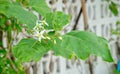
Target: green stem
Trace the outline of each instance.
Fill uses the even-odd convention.
[[[12,59],[13,55],[12,54],[12,43],[13,41],[11,31],[8,31],[7,33],[8,45],[8,58],[10,61],[11,66],[16,73],[19,74],[18,71],[18,70],[15,64],[14,63],[14,59]]]
[[[11,39],[10,35],[11,37],[10,33],[11,34],[8,30],[7,35],[8,43],[7,41],[8,45],[7,43],[7,53],[5,57],[5,63],[6,65],[6,60],[10,57],[11,45],[10,47],[11,43]],[[4,74],[5,72],[5,67],[4,67],[1,74]]]
[[[1,40],[0,47],[0,51],[3,47],[2,40],[3,33],[4,32],[0,31],[0,42]]]
[[[12,37],[11,31],[12,32],[10,29],[8,32],[7,30],[7,44],[8,42],[7,47],[7,53],[5,59],[5,63],[7,59],[9,59],[11,67],[16,73],[17,74],[19,74],[19,71],[14,62],[14,59],[10,58],[13,57],[12,52],[12,40],[13,42]],[[4,67],[1,74],[5,74],[5,69]]]

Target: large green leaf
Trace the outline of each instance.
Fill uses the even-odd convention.
[[[19,4],[13,3],[15,4],[11,3],[8,3],[10,2],[6,3],[0,1],[0,13],[3,14],[9,18],[13,17],[17,19],[19,22],[19,23],[23,24],[27,24],[27,27],[30,29],[32,29],[36,23],[37,17],[31,12],[23,9],[21,5]],[[2,5],[2,3],[3,3],[3,4]]]
[[[17,58],[17,62],[21,63],[24,62],[32,61],[36,61],[40,60],[42,56],[48,52],[49,50],[53,50],[55,52],[55,56],[56,55],[62,56],[66,58],[71,58],[72,54],[72,52],[71,51],[66,49],[65,51],[64,48],[62,48],[61,44],[58,44],[61,43],[61,40],[57,39],[56,40],[58,43],[56,44],[55,45],[53,40],[43,40],[40,42],[36,40],[31,38],[26,38],[28,39],[22,39],[19,43],[18,45],[14,46],[12,50],[13,50],[13,53],[16,58]]]
[[[65,41],[63,40],[61,40],[57,38],[53,39],[57,42],[52,44],[54,45],[52,48],[52,49],[54,52],[56,56],[62,56],[68,59],[71,59],[72,57],[73,54],[74,56],[73,51],[69,50],[68,48],[64,48],[62,44],[62,41]],[[66,43],[65,45],[67,45]]]
[[[73,31],[71,32],[66,34],[62,36],[64,38],[61,40],[55,37],[52,37],[55,39],[47,40],[43,40],[40,42],[34,39],[32,39],[30,38],[21,40],[19,44],[13,48],[14,55],[17,57],[20,62],[32,61],[32,60],[36,61],[40,59],[41,58],[43,54],[47,53],[47,51],[52,50],[54,51],[55,55],[63,56],[64,57],[68,59],[72,57],[73,56],[77,56],[79,58],[84,60],[89,57],[90,54],[95,54],[93,55],[99,56],[103,58],[103,60],[110,62],[114,61],[113,60],[112,57],[110,53],[110,50],[108,46],[108,42],[103,38],[97,36],[93,33],[84,31]]]
[[[111,5],[110,3],[109,8],[114,15],[117,16],[119,12],[118,11],[117,5],[113,2],[111,2]]]
[[[113,60],[111,56],[109,48],[106,40],[102,38],[95,35],[94,33],[82,31],[74,31],[69,33],[68,33],[64,35],[63,34],[63,39],[61,44],[63,48],[71,51],[75,54],[78,58],[85,59],[91,54],[98,55],[96,56],[100,56],[104,59],[103,60],[110,62],[114,61]]]
[[[0,0],[0,5],[3,4],[9,4],[11,2],[8,0]]]
[[[46,26],[47,30],[48,29],[61,30],[63,27],[64,26],[69,23],[70,17],[70,16],[63,13],[63,12],[58,11],[56,12],[47,14],[45,18],[46,18],[46,20],[49,25],[50,26]]]
[[[32,8],[38,12],[43,16],[46,16],[47,13],[51,13],[51,10],[47,5],[45,1],[47,0],[29,0],[29,3]]]
[[[28,39],[22,39],[19,43],[18,45],[14,46],[13,51],[13,52],[15,56],[18,60],[16,61],[21,62],[36,61],[40,60],[40,59],[43,55],[47,53],[49,45],[48,43],[47,45],[47,43],[43,41],[44,42],[40,42],[36,40],[31,38],[26,38]]]

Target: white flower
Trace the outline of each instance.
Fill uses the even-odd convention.
[[[47,30],[45,30],[44,25],[47,25],[48,27],[48,23],[44,20],[36,22],[36,25],[33,29],[33,37],[37,38],[40,42],[42,38],[43,39],[49,39],[50,41],[50,37],[46,37],[43,35],[47,33]]]
[[[44,29],[44,28],[41,23],[36,23],[36,26],[32,29],[34,30],[38,30],[38,31],[42,29]]]
[[[48,23],[45,21],[43,21],[44,24],[48,26]]]
[[[41,20],[43,21],[38,21],[42,24],[40,25],[47,25],[48,27],[48,22],[47,24],[46,20]]]
[[[39,32],[40,31],[36,31],[34,36],[38,38],[39,41],[42,41],[40,40],[45,39],[44,35],[43,35],[45,31],[44,29],[43,31]]]

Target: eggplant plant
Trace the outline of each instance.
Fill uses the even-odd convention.
[[[53,12],[51,10],[47,5],[45,1],[46,0],[0,0],[0,47],[0,74],[25,74],[25,69],[24,71],[23,63],[27,62],[36,61],[40,61],[44,54],[45,54],[49,51],[53,51],[54,53],[54,55],[59,56],[65,57],[66,59],[70,59],[74,56],[79,59],[85,60],[92,54],[96,56],[100,56],[103,60],[109,62],[113,62],[113,59],[110,53],[110,50],[108,46],[108,42],[106,39],[102,38],[91,32],[86,31],[82,31],[76,30],[77,31],[72,31],[63,35],[62,36],[61,32],[63,29],[63,27],[69,23],[71,16],[59,11]],[[18,35],[23,32],[23,30],[26,32],[25,35],[26,36],[19,41],[19,39],[17,39]],[[4,42],[5,43],[2,39],[3,39],[3,33],[5,33],[7,42],[6,43],[6,47],[3,46]],[[36,13],[42,17],[40,18],[38,17],[35,13]],[[16,41],[16,44],[13,43]]]

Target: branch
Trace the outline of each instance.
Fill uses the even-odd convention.
[[[81,7],[79,13],[77,17],[74,25],[72,30],[76,30],[76,28],[78,24],[80,18],[83,10],[82,9],[82,5]],[[88,0],[85,0],[85,4],[87,1]]]

